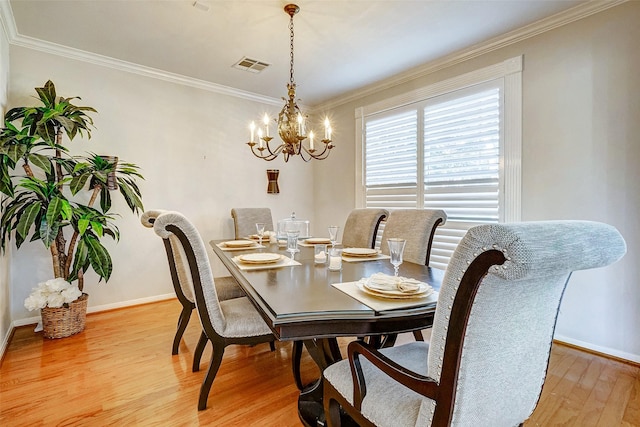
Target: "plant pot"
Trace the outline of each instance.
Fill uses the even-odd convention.
[[[88,294],[83,293],[78,299],[68,304],[68,307],[53,308],[47,307],[41,309],[41,314],[43,325],[43,329],[44,337],[54,339],[67,337],[79,333],[85,329],[86,314],[88,298]]]

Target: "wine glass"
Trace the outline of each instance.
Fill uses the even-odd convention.
[[[329,237],[330,242],[331,240],[332,248],[334,248],[337,241],[338,236],[339,226],[330,226],[328,227]]]
[[[297,231],[287,231],[287,250],[290,254],[290,258],[294,261],[294,256],[296,252],[300,252],[297,246],[298,245],[298,241],[299,231],[295,230]]]
[[[256,226],[257,234],[259,238],[259,243],[261,247],[262,245],[262,240],[264,235],[265,229],[265,223],[257,223],[255,224]]]
[[[394,274],[397,278],[399,267],[403,261],[403,252],[405,247],[406,241],[405,239],[395,238],[389,238],[387,241],[389,249],[390,255],[390,261],[394,268]]]

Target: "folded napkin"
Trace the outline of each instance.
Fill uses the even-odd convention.
[[[383,291],[399,291],[405,293],[414,293],[420,290],[421,286],[425,284],[415,279],[398,276],[399,277],[392,276],[382,273],[375,273],[366,279],[366,286],[371,289]]]

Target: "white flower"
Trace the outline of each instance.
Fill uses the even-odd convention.
[[[47,299],[46,295],[41,292],[38,288],[35,288],[33,293],[25,300],[25,307],[30,311],[44,308],[47,304]]]
[[[63,297],[65,303],[70,303],[74,301],[82,295],[82,293],[78,288],[77,286],[73,286],[66,289],[61,292],[61,296]]]
[[[64,304],[73,302],[83,294],[76,284],[72,284],[61,278],[56,278],[38,284],[38,288],[34,288],[29,297],[25,299],[24,306],[30,311],[47,307],[56,308],[62,307]]]
[[[51,308],[58,308],[63,306],[64,302],[64,298],[61,294],[57,293],[53,293],[48,296],[47,301],[47,306]]]
[[[72,285],[64,279],[62,278],[54,278],[56,279],[52,279],[45,282],[45,285],[49,292],[53,293],[56,292],[60,292],[70,287]]]

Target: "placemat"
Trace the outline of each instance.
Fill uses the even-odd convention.
[[[362,291],[358,286],[357,282],[332,283],[332,286],[371,308],[376,312],[380,312],[388,310],[401,309],[421,306],[435,304],[438,298],[438,292],[434,292],[427,296],[413,299],[395,299],[379,298]]]

